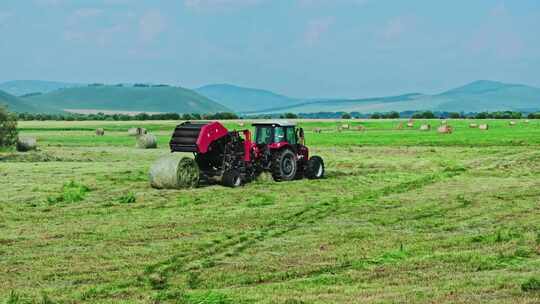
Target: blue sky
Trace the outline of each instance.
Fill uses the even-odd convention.
[[[214,83],[227,83],[267,89],[297,97],[365,97],[417,92],[430,93],[442,91],[477,79],[486,79],[540,86],[540,0],[503,1],[473,0],[436,1],[430,0],[152,0],[0,0],[0,80],[31,79],[105,83],[136,82],[166,83],[191,87]]]

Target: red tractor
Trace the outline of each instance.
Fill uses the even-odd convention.
[[[293,123],[285,122],[268,122],[254,123],[255,131],[254,141],[250,130],[229,131],[219,122],[202,123],[196,122],[185,122],[177,126],[170,141],[171,152],[193,152],[202,178],[207,180],[219,178],[224,186],[236,187],[254,180],[260,174],[265,171],[270,172],[275,181],[289,181],[305,177],[311,179],[321,179],[324,175],[324,164],[322,158],[318,156],[310,157],[308,148],[304,144],[304,131]]]

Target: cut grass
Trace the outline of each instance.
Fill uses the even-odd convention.
[[[394,121],[351,122],[366,125],[366,132],[349,131],[338,133],[334,122],[303,122],[312,154],[323,155],[327,169],[327,179],[276,183],[267,177],[237,189],[213,186],[182,190],[154,190],[148,183],[148,169],[157,158],[169,154],[166,141],[176,122],[48,122],[42,123],[22,122],[23,133],[38,136],[42,151],[35,153],[48,156],[23,158],[12,151],[3,152],[13,156],[0,162],[0,270],[0,301],[38,302],[46,299],[55,303],[77,302],[94,303],[349,303],[353,302],[476,303],[534,303],[540,301],[536,285],[540,276],[540,227],[538,219],[540,192],[540,135],[537,120],[524,127],[502,128],[506,122],[489,122],[493,129],[485,133],[468,128],[468,121],[451,121],[457,132],[448,136],[429,132],[393,130]],[[134,125],[144,127],[159,135],[160,150],[137,150],[125,130]],[[106,137],[94,137],[93,129],[105,127]],[[324,129],[320,135],[310,132],[315,126]]]

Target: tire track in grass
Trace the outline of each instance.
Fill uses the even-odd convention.
[[[330,201],[326,201],[309,205],[303,209],[288,216],[271,222],[268,226],[242,233],[238,236],[227,241],[215,240],[209,248],[200,247],[192,254],[182,253],[157,263],[147,266],[142,275],[138,277],[139,282],[147,282],[151,288],[157,290],[170,288],[168,281],[175,275],[189,275],[190,273],[212,268],[225,259],[237,256],[257,243],[282,236],[301,228],[310,223],[316,223],[338,213],[344,206],[361,202],[373,202],[387,196],[417,190],[445,179],[452,178],[467,171],[463,168],[448,168],[440,172],[428,174],[413,180],[368,191],[360,195],[355,195],[351,198],[345,199],[336,198]],[[308,276],[319,275],[347,269],[352,265],[348,262],[338,265],[325,266],[320,269],[299,273],[278,273],[262,278],[246,281],[247,285],[274,282],[281,282]]]
[[[306,279],[327,274],[335,274],[357,266],[364,267],[372,265],[380,265],[389,262],[394,262],[395,260],[384,261],[384,256],[390,253],[384,253],[381,257],[367,258],[356,260],[347,260],[335,265],[326,265],[319,268],[301,272],[288,271],[282,272],[276,272],[245,280],[240,286],[222,286],[225,287],[244,287],[261,284],[281,283],[298,279]],[[451,167],[437,173],[428,174],[411,181],[401,183],[394,186],[387,186],[376,190],[370,191],[353,200],[369,201],[374,202],[388,196],[418,190],[424,187],[452,178],[457,177],[469,171],[462,167]],[[522,159],[526,157],[527,152],[515,154],[492,162],[495,163],[514,163],[516,159]],[[486,167],[485,162],[482,167]]]

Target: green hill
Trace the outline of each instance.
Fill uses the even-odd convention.
[[[208,113],[230,111],[231,110],[191,90],[178,87],[160,86],[145,86],[141,87],[135,86],[110,86],[100,85],[61,89],[45,94],[28,97],[24,99],[34,106],[45,107],[50,107],[63,110],[85,110],[120,111],[161,112],[192,113]]]
[[[7,93],[3,91],[0,91],[0,105],[2,105],[7,106],[9,111],[14,112],[39,112],[38,109],[25,102],[19,98]]]
[[[47,81],[33,80],[14,80],[16,81],[11,81],[0,83],[0,89],[8,93],[16,96],[20,96],[33,93],[48,93],[60,89],[74,87],[84,86],[83,84],[79,84],[62,82]]]
[[[218,102],[221,104],[238,112],[250,112],[259,111],[270,108],[284,108],[299,103],[301,100],[296,99],[281,95],[265,90],[241,87],[227,84],[215,84],[202,87],[194,90],[200,94]]]

